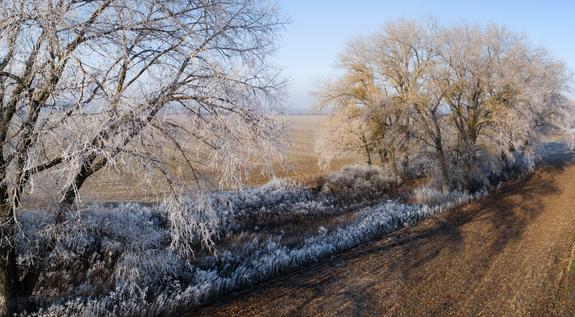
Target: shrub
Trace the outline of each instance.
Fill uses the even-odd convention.
[[[26,273],[35,261],[44,261],[45,265],[37,285],[33,300],[37,300],[39,304],[65,299],[76,296],[97,295],[101,293],[107,294],[118,285],[134,284],[129,280],[122,280],[122,277],[134,278],[134,276],[118,274],[117,278],[112,278],[115,269],[120,268],[130,254],[140,256],[139,260],[132,261],[143,263],[154,250],[164,250],[169,245],[170,235],[164,215],[157,208],[136,204],[122,204],[115,206],[104,206],[96,205],[80,210],[73,215],[56,230],[52,213],[45,210],[35,210],[22,212],[19,218],[21,227],[17,241],[18,263]],[[49,241],[56,241],[56,245],[46,259],[39,259],[37,254],[42,254],[41,249],[46,247]]]
[[[350,200],[354,201],[375,199],[385,197],[393,186],[394,182],[393,176],[380,167],[364,165],[348,166],[337,172],[329,174],[322,179],[319,183],[320,192],[333,196],[342,200]]]
[[[424,205],[431,207],[442,206],[454,202],[464,203],[470,201],[475,198],[480,197],[480,195],[475,196],[461,192],[457,191],[443,192],[437,189],[428,187],[421,187],[413,190],[409,196],[408,202],[413,204]]]

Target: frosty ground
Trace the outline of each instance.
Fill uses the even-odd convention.
[[[245,288],[300,266],[320,260],[458,206],[464,205],[488,193],[483,191],[472,195],[457,192],[444,193],[427,187],[416,187],[398,195],[390,196],[391,177],[378,167],[354,166],[330,174],[314,187],[305,186],[293,181],[275,179],[263,186],[241,191],[217,192],[207,196],[190,198],[183,214],[166,213],[167,206],[154,204],[108,204],[92,205],[79,211],[58,230],[53,227],[53,214],[46,210],[33,210],[23,213],[19,219],[22,230],[19,240],[19,264],[25,267],[45,244],[56,235],[58,243],[47,260],[48,264],[33,295],[30,313],[45,316],[76,315],[153,315],[181,312],[203,304],[231,291]],[[542,156],[568,152],[564,143],[554,142],[541,147]],[[211,236],[212,240],[202,244],[201,238]],[[189,232],[180,232],[181,228],[195,228]]]
[[[573,202],[575,195],[575,164],[572,152],[551,156],[525,179],[505,183],[497,191],[466,206],[456,208],[347,251],[315,264],[301,268],[269,282],[225,296],[201,309],[188,312],[187,316],[458,316],[574,316],[575,262],[573,240],[575,229]]]

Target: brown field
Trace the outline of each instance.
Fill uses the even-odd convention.
[[[343,158],[334,162],[327,168],[321,168],[318,164],[318,153],[316,153],[316,143],[318,138],[324,127],[326,117],[319,115],[290,115],[285,118],[288,128],[288,134],[289,142],[286,155],[285,156],[287,161],[285,166],[277,165],[274,172],[276,177],[281,178],[290,178],[305,183],[309,182],[314,178],[327,172],[337,170],[346,165],[363,162],[361,157],[355,157]],[[248,185],[256,185],[268,182],[271,176],[265,176],[255,175],[248,181]]]
[[[327,169],[322,169],[318,164],[318,155],[315,150],[315,146],[317,138],[324,127],[325,116],[317,115],[290,115],[285,118],[288,128],[288,146],[285,155],[286,161],[281,164],[275,163],[272,175],[265,175],[259,172],[254,172],[245,183],[246,187],[265,183],[273,177],[293,179],[305,183],[310,182],[313,178],[330,171],[339,169],[345,165],[363,162],[360,157],[343,158],[334,162]],[[81,195],[82,202],[131,201],[156,201],[162,197],[163,187],[160,180],[152,185],[146,183],[141,180],[139,175],[121,170],[107,169],[92,179],[82,188]],[[50,200],[48,196],[35,200],[36,204],[44,203]],[[191,175],[182,175],[185,180],[193,183]],[[43,192],[48,193],[50,189],[44,189]],[[28,205],[34,205],[33,201]]]

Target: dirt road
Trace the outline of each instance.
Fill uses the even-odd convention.
[[[507,184],[498,192],[483,200],[466,207],[423,222],[411,228],[405,228],[380,240],[356,248],[314,265],[308,266],[248,290],[229,295],[190,315],[245,316],[506,316],[575,316],[573,301],[574,271],[569,266],[575,235],[575,166],[572,159],[562,156],[550,161],[526,180]]]

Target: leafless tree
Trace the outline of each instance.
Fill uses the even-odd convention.
[[[449,109],[450,121],[458,135],[458,145],[455,149],[462,166],[462,188],[466,190],[476,181],[473,176],[478,174],[477,156],[480,151],[493,161],[511,159],[511,152],[518,150],[524,151],[536,141],[544,128],[553,125],[551,121],[544,119],[553,117],[557,113],[563,111],[566,101],[564,94],[566,89],[567,77],[564,65],[550,57],[545,50],[533,47],[520,36],[501,27],[493,26],[482,28],[476,26],[460,25],[443,31],[441,48],[441,62],[447,67],[443,79],[444,100]]]
[[[367,164],[372,164],[372,156],[376,145],[372,142],[374,129],[370,127],[371,122],[365,117],[365,112],[376,108],[379,102],[378,89],[375,84],[373,71],[363,55],[365,51],[361,42],[350,43],[348,52],[341,57],[340,65],[346,72],[344,76],[336,81],[325,83],[323,87],[316,92],[318,101],[317,106],[318,111],[329,111],[333,114],[327,122],[327,126],[324,135],[319,138],[318,149],[322,161],[325,165],[335,158],[353,153],[360,153],[365,156]]]
[[[568,77],[564,65],[550,56],[545,50],[533,46],[521,36],[497,26],[478,27],[464,24],[442,27],[433,21],[424,23],[400,20],[386,24],[383,30],[369,37],[353,40],[342,56],[341,63],[344,74],[333,83],[319,90],[319,104],[332,106],[332,126],[338,126],[337,118],[346,118],[340,113],[350,105],[354,107],[355,127],[360,127],[361,131],[353,131],[350,135],[357,140],[357,135],[368,136],[360,144],[368,145],[390,155],[393,161],[403,154],[402,166],[404,172],[411,156],[429,156],[439,171],[441,188],[445,191],[456,188],[467,191],[486,183],[488,175],[480,170],[480,161],[491,168],[491,174],[497,174],[514,160],[515,154],[528,155],[532,147],[546,129],[561,126],[567,116],[568,102],[564,96],[567,88]],[[345,136],[333,134],[324,138],[331,141],[320,150],[327,156],[348,140]]]
[[[393,170],[396,177],[400,174],[397,170],[400,152],[405,152],[409,142],[406,126],[409,122],[406,109],[399,99],[391,97],[387,90],[388,86],[381,74],[382,70],[374,58],[376,49],[371,44],[369,39],[360,38],[350,42],[345,52],[341,56],[339,66],[345,72],[341,77],[332,82],[328,82],[315,93],[318,98],[318,109],[326,111],[331,111],[331,115],[325,135],[321,137],[318,150],[325,161],[346,152],[360,152],[365,153],[368,163],[372,163],[372,156],[378,153],[380,164],[388,164]]]
[[[76,200],[80,189],[91,176],[106,167],[125,163],[129,168],[135,162],[145,167],[139,170],[148,173],[152,166],[165,176],[173,194],[183,192],[172,179],[170,166],[158,158],[164,142],[180,152],[186,165],[196,178],[207,169],[218,171],[222,182],[235,181],[241,169],[252,166],[255,158],[277,146],[281,123],[270,114],[282,97],[282,83],[267,58],[275,49],[275,35],[284,23],[274,3],[255,0],[85,0],[0,0],[0,140],[2,147],[0,158],[1,235],[0,248],[0,315],[11,314],[33,289],[40,267],[25,274],[17,271],[14,235],[18,225],[17,212],[31,183],[40,173],[63,178],[58,218],[61,222]]]
[[[341,58],[341,64],[345,74],[332,85],[322,89],[319,94],[320,105],[332,105],[334,116],[341,112],[341,105],[349,104],[362,105],[356,117],[368,131],[362,134],[369,137],[362,143],[370,145],[372,150],[379,154],[380,162],[392,168],[394,175],[401,176],[405,173],[415,143],[413,138],[418,137],[425,141],[432,142],[434,147],[438,144],[440,149],[437,153],[442,153],[441,138],[441,131],[435,129],[433,122],[438,123],[437,107],[442,99],[429,84],[431,74],[435,65],[435,49],[432,44],[434,28],[433,24],[425,27],[411,21],[399,21],[386,24],[382,31],[368,38],[360,38],[350,42],[346,51]],[[332,152],[327,148],[321,150],[324,156]],[[338,135],[333,140],[343,140],[346,138]],[[416,127],[426,132],[417,134]],[[325,139],[330,140],[329,134]]]

